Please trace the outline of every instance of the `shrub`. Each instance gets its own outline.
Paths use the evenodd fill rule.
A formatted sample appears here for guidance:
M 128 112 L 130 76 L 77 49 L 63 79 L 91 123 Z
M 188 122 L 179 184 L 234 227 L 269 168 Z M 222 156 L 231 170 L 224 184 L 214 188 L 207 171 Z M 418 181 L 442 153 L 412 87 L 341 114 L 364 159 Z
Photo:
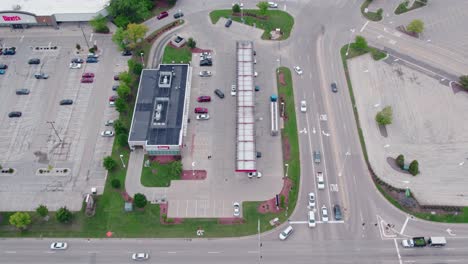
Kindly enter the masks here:
M 106 24 L 107 24 L 107 20 L 106 17 L 105 17 L 100 14 L 89 21 L 89 23 L 93 28 L 94 32 L 101 33 L 109 33 L 109 29 Z
M 462 86 L 465 90 L 468 90 L 468 75 L 463 75 L 465 76 L 460 76 L 459 79 L 459 81 Z
M 196 42 L 193 38 L 189 38 L 187 42 L 188 47 L 192 48 L 192 49 L 196 47 Z
M 417 160 L 414 160 L 410 163 L 408 171 L 414 176 L 418 174 L 419 172 L 419 165 Z
M 285 208 L 285 196 L 283 195 L 281 195 L 280 200 L 280 206 L 281 208 Z
M 134 205 L 138 208 L 144 208 L 146 206 L 147 202 L 146 196 L 140 193 L 138 193 L 134 195 L 134 199 L 133 201 Z
M 116 179 L 113 179 L 111 182 L 111 186 L 116 189 L 119 189 L 121 186 L 120 180 Z
M 399 4 L 395 11 L 395 14 L 401 14 L 408 11 L 408 6 L 409 2 L 410 1 L 406 0 L 405 1 Z
M 89 49 L 89 53 L 95 53 L 95 51 L 94 47 L 93 47 Z
M 240 13 L 241 12 L 241 8 L 240 8 L 239 4 L 235 4 L 234 6 L 233 4 L 232 11 L 234 13 Z
M 77 43 L 76 45 L 76 49 L 79 50 L 81 50 L 81 48 L 80 44 Z
M 356 36 L 355 41 L 352 45 L 353 49 L 357 50 L 358 51 L 364 52 L 368 50 L 368 46 L 367 42 L 365 38 L 361 36 Z
M 116 138 L 118 145 L 122 147 L 127 147 L 128 145 L 128 134 L 124 133 L 120 133 L 122 134 L 118 134 Z
M 400 169 L 403 169 L 404 167 L 404 155 L 400 154 L 401 155 L 398 155 L 396 159 L 396 163 Z
M 110 171 L 114 169 L 117 165 L 117 162 L 110 156 L 108 156 L 103 159 L 103 165 L 106 169 L 106 170 Z
M 41 205 L 37 208 L 36 209 L 37 214 L 41 216 L 42 217 L 43 217 L 47 216 L 49 212 L 47 207 L 45 205 Z
M 31 217 L 27 212 L 17 212 L 15 213 L 9 217 L 9 223 L 17 228 L 21 230 L 25 230 L 28 226 L 32 222 Z
M 416 20 L 411 21 L 406 28 L 407 31 L 417 33 L 422 33 L 424 29 L 424 22 L 418 19 L 414 19 Z
M 72 213 L 65 207 L 61 207 L 63 208 L 59 208 L 56 213 L 56 218 L 58 222 L 62 223 L 66 223 L 70 222 L 72 218 Z
M 14 172 L 14 169 L 13 168 L 9 168 L 8 170 L 8 174 L 9 172 L 10 174 Z
M 387 125 L 392 123 L 392 117 L 393 119 L 392 113 L 392 109 L 390 106 L 386 106 L 382 111 L 378 112 L 375 118 L 377 123 L 380 125 Z

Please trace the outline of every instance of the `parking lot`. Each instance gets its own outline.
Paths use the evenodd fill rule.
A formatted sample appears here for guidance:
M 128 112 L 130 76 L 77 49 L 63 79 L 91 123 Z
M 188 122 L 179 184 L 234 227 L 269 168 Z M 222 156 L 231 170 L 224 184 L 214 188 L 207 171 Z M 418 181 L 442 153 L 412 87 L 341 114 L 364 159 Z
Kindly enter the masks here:
M 168 217 L 233 217 L 233 202 L 256 201 L 270 199 L 281 190 L 283 173 L 281 143 L 280 136 L 270 136 L 270 111 L 269 96 L 276 91 L 274 60 L 270 53 L 268 44 L 264 46 L 255 44 L 262 32 L 234 22 L 229 30 L 225 30 L 223 19 L 213 26 L 218 38 L 203 38 L 207 31 L 202 29 L 208 25 L 191 24 L 178 34 L 185 36 L 197 35 L 199 39 L 197 46 L 203 49 L 210 49 L 213 60 L 213 67 L 199 67 L 200 55 L 197 53 L 192 56 L 193 73 L 190 100 L 190 118 L 182 156 L 184 169 L 207 170 L 207 179 L 203 181 L 173 181 L 167 195 L 169 203 Z M 260 86 L 260 91 L 256 92 L 255 103 L 255 114 L 256 150 L 262 153 L 262 157 L 257 159 L 257 168 L 262 174 L 261 178 L 248 178 L 246 173 L 235 173 L 236 123 L 236 97 L 230 94 L 231 85 L 236 83 L 236 40 L 252 39 L 257 52 L 255 69 L 259 74 L 255 84 Z M 209 109 L 210 120 L 196 120 L 195 107 L 205 107 Z M 196 98 L 203 95 L 211 96 L 211 102 L 198 103 Z M 212 77 L 201 77 L 197 75 L 203 70 L 212 71 Z M 214 94 L 214 89 L 220 89 L 226 96 L 222 99 Z
M 102 193 L 106 173 L 102 165 L 102 157 L 110 154 L 113 138 L 100 137 L 100 132 L 110 128 L 104 126 L 107 119 L 115 119 L 118 115 L 114 108 L 109 107 L 108 97 L 115 93 L 111 88 L 114 83 L 113 74 L 126 70 L 126 57 L 120 56 L 109 35 L 92 35 L 89 28 L 84 28 L 82 32 L 77 26 L 68 26 L 59 30 L 39 28 L 11 32 L 7 29 L 1 29 L 2 38 L 1 42 L 2 48 L 16 46 L 16 55 L 0 55 L 0 64 L 7 64 L 8 68 L 4 75 L 0 75 L 0 91 L 2 95 L 0 105 L 0 163 L 3 168 L 14 168 L 14 174 L 2 173 L 0 177 L 0 196 L 4 202 L 0 202 L 0 211 L 19 210 L 33 210 L 40 204 L 45 204 L 52 210 L 65 206 L 73 210 L 81 209 L 82 197 L 95 186 Z M 83 63 L 80 69 L 69 69 L 70 59 L 79 58 L 86 60 L 88 45 L 94 43 L 98 45 L 99 63 Z M 95 73 L 94 81 L 90 83 L 80 83 L 83 72 Z M 24 88 L 30 90 L 28 95 L 16 95 L 15 90 Z M 34 75 L 41 72 L 49 75 L 49 79 L 36 79 Z M 18 111 L 22 113 L 21 117 L 9 118 L 8 114 L 13 111 Z M 74 100 L 72 105 L 60 105 L 59 102 L 64 99 Z M 27 64 L 30 58 L 40 58 L 40 64 Z M 77 55 L 75 46 L 78 42 L 83 50 Z
M 464 132 L 468 130 L 465 114 L 468 109 L 467 105 L 468 96 L 466 92 L 458 91 L 447 86 L 445 82 L 403 65 L 392 57 L 383 62 L 376 62 L 367 55 L 350 60 L 349 67 L 358 110 L 370 162 L 377 175 L 395 187 L 402 188 L 409 187 L 420 203 L 424 205 L 449 205 L 466 206 L 468 194 L 465 187 L 468 183 L 467 156 L 466 152 L 468 139 Z M 396 169 L 394 159 L 400 154 L 404 154 L 406 164 L 418 159 L 420 174 L 414 177 L 409 174 Z M 374 116 L 386 106 L 391 106 L 393 110 L 393 123 L 386 126 L 386 132 L 382 131 L 376 123 Z

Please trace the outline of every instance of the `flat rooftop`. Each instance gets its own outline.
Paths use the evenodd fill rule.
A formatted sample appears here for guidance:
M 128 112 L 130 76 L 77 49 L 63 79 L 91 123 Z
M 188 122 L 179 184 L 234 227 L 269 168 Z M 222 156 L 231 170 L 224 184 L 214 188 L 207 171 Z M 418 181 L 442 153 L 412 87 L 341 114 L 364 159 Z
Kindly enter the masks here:
M 110 0 L 82 0 L 78 1 L 72 0 L 0 0 L 0 11 L 20 11 L 33 13 L 38 16 L 49 16 L 55 14 L 67 14 L 74 13 L 72 14 L 83 13 L 96 13 L 102 10 L 107 7 Z M 19 5 L 19 9 L 17 8 Z
M 163 64 L 157 69 L 144 69 L 141 75 L 138 93 L 129 137 L 129 141 L 147 141 L 146 145 L 178 145 L 180 142 L 180 135 L 182 127 L 187 75 L 189 64 L 179 64 L 175 65 Z

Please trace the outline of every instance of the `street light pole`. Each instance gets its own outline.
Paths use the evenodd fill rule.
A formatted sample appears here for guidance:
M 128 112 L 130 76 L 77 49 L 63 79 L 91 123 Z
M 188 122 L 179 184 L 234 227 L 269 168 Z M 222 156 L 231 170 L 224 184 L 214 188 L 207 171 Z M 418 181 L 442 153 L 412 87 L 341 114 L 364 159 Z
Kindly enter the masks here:
M 286 175 L 284 176 L 288 177 L 288 174 L 289 164 L 285 164 L 286 168 Z
M 354 33 L 355 29 L 350 29 L 351 33 L 350 34 L 350 38 L 348 43 L 347 52 L 346 50 L 346 55 L 347 57 L 349 53 L 350 43 L 352 39 L 352 34 Z
M 125 168 L 126 167 L 124 162 L 123 157 L 125 155 L 121 154 L 120 155 L 120 159 L 122 163 L 123 168 Z
M 144 53 L 142 52 L 140 53 L 141 61 L 141 62 L 143 66 L 143 69 L 145 67 L 144 63 L 143 58 Z

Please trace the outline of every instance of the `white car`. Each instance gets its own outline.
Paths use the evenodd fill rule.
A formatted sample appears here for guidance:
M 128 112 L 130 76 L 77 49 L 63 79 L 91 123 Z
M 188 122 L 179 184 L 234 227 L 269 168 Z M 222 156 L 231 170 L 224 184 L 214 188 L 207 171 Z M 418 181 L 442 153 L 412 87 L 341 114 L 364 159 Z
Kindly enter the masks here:
M 254 77 L 258 77 L 258 72 L 255 71 L 254 73 Z
M 329 221 L 328 216 L 328 211 L 325 205 L 323 205 L 321 209 L 322 216 L 322 220 L 323 222 L 327 222 Z
M 149 258 L 149 254 L 145 253 L 135 253 L 132 255 L 132 259 L 137 261 L 148 260 Z
M 201 52 L 200 54 L 200 58 L 201 57 L 211 56 L 211 53 L 209 52 Z
M 232 96 L 236 96 L 236 90 L 237 92 L 236 87 L 236 85 L 232 85 L 231 88 L 231 94 Z
M 114 132 L 109 130 L 105 130 L 107 131 L 102 131 L 101 134 L 101 136 L 106 137 L 112 137 L 114 136 Z
M 298 66 L 296 66 L 295 65 L 294 70 L 298 75 L 302 75 L 303 73 L 302 69 Z
M 241 216 L 240 215 L 240 204 L 238 202 L 234 202 L 236 203 L 233 203 L 234 212 L 234 216 L 237 217 Z
M 82 64 L 80 63 L 70 63 L 69 68 L 72 69 L 80 69 L 82 66 Z
M 110 119 L 112 120 L 108 120 L 105 122 L 105 126 L 113 126 L 114 122 L 114 120 Z
M 319 190 L 321 190 L 325 189 L 324 179 L 323 174 L 322 172 L 317 172 L 317 185 Z
M 305 100 L 302 100 L 301 103 L 300 108 L 301 112 L 305 113 L 307 110 L 307 104 Z
M 243 3 L 237 2 L 238 3 L 233 3 L 232 6 L 236 5 L 236 4 L 240 5 L 238 6 L 242 8 L 244 6 Z
M 293 228 L 292 226 L 288 226 L 285 230 L 282 231 L 279 235 L 280 240 L 286 240 L 293 232 Z
M 109 101 L 109 106 L 111 107 L 115 107 L 115 101 Z
M 211 71 L 201 71 L 199 74 L 200 77 L 208 77 L 212 76 L 212 75 Z
M 270 8 L 278 8 L 278 4 L 274 2 L 268 2 L 269 9 Z
M 197 116 L 196 114 L 196 119 L 199 120 L 208 120 L 210 118 L 209 114 L 198 114 Z
M 248 174 L 248 178 L 250 178 L 255 177 L 260 178 L 262 177 L 262 173 L 257 171 L 258 172 L 249 172 Z
M 66 242 L 55 242 L 51 244 L 50 249 L 55 250 L 63 250 L 67 249 L 68 246 Z
M 309 211 L 308 214 L 308 226 L 310 227 L 314 227 L 316 226 L 315 215 L 314 211 Z
M 308 207 L 311 208 L 315 207 L 315 194 L 312 192 L 308 194 Z

